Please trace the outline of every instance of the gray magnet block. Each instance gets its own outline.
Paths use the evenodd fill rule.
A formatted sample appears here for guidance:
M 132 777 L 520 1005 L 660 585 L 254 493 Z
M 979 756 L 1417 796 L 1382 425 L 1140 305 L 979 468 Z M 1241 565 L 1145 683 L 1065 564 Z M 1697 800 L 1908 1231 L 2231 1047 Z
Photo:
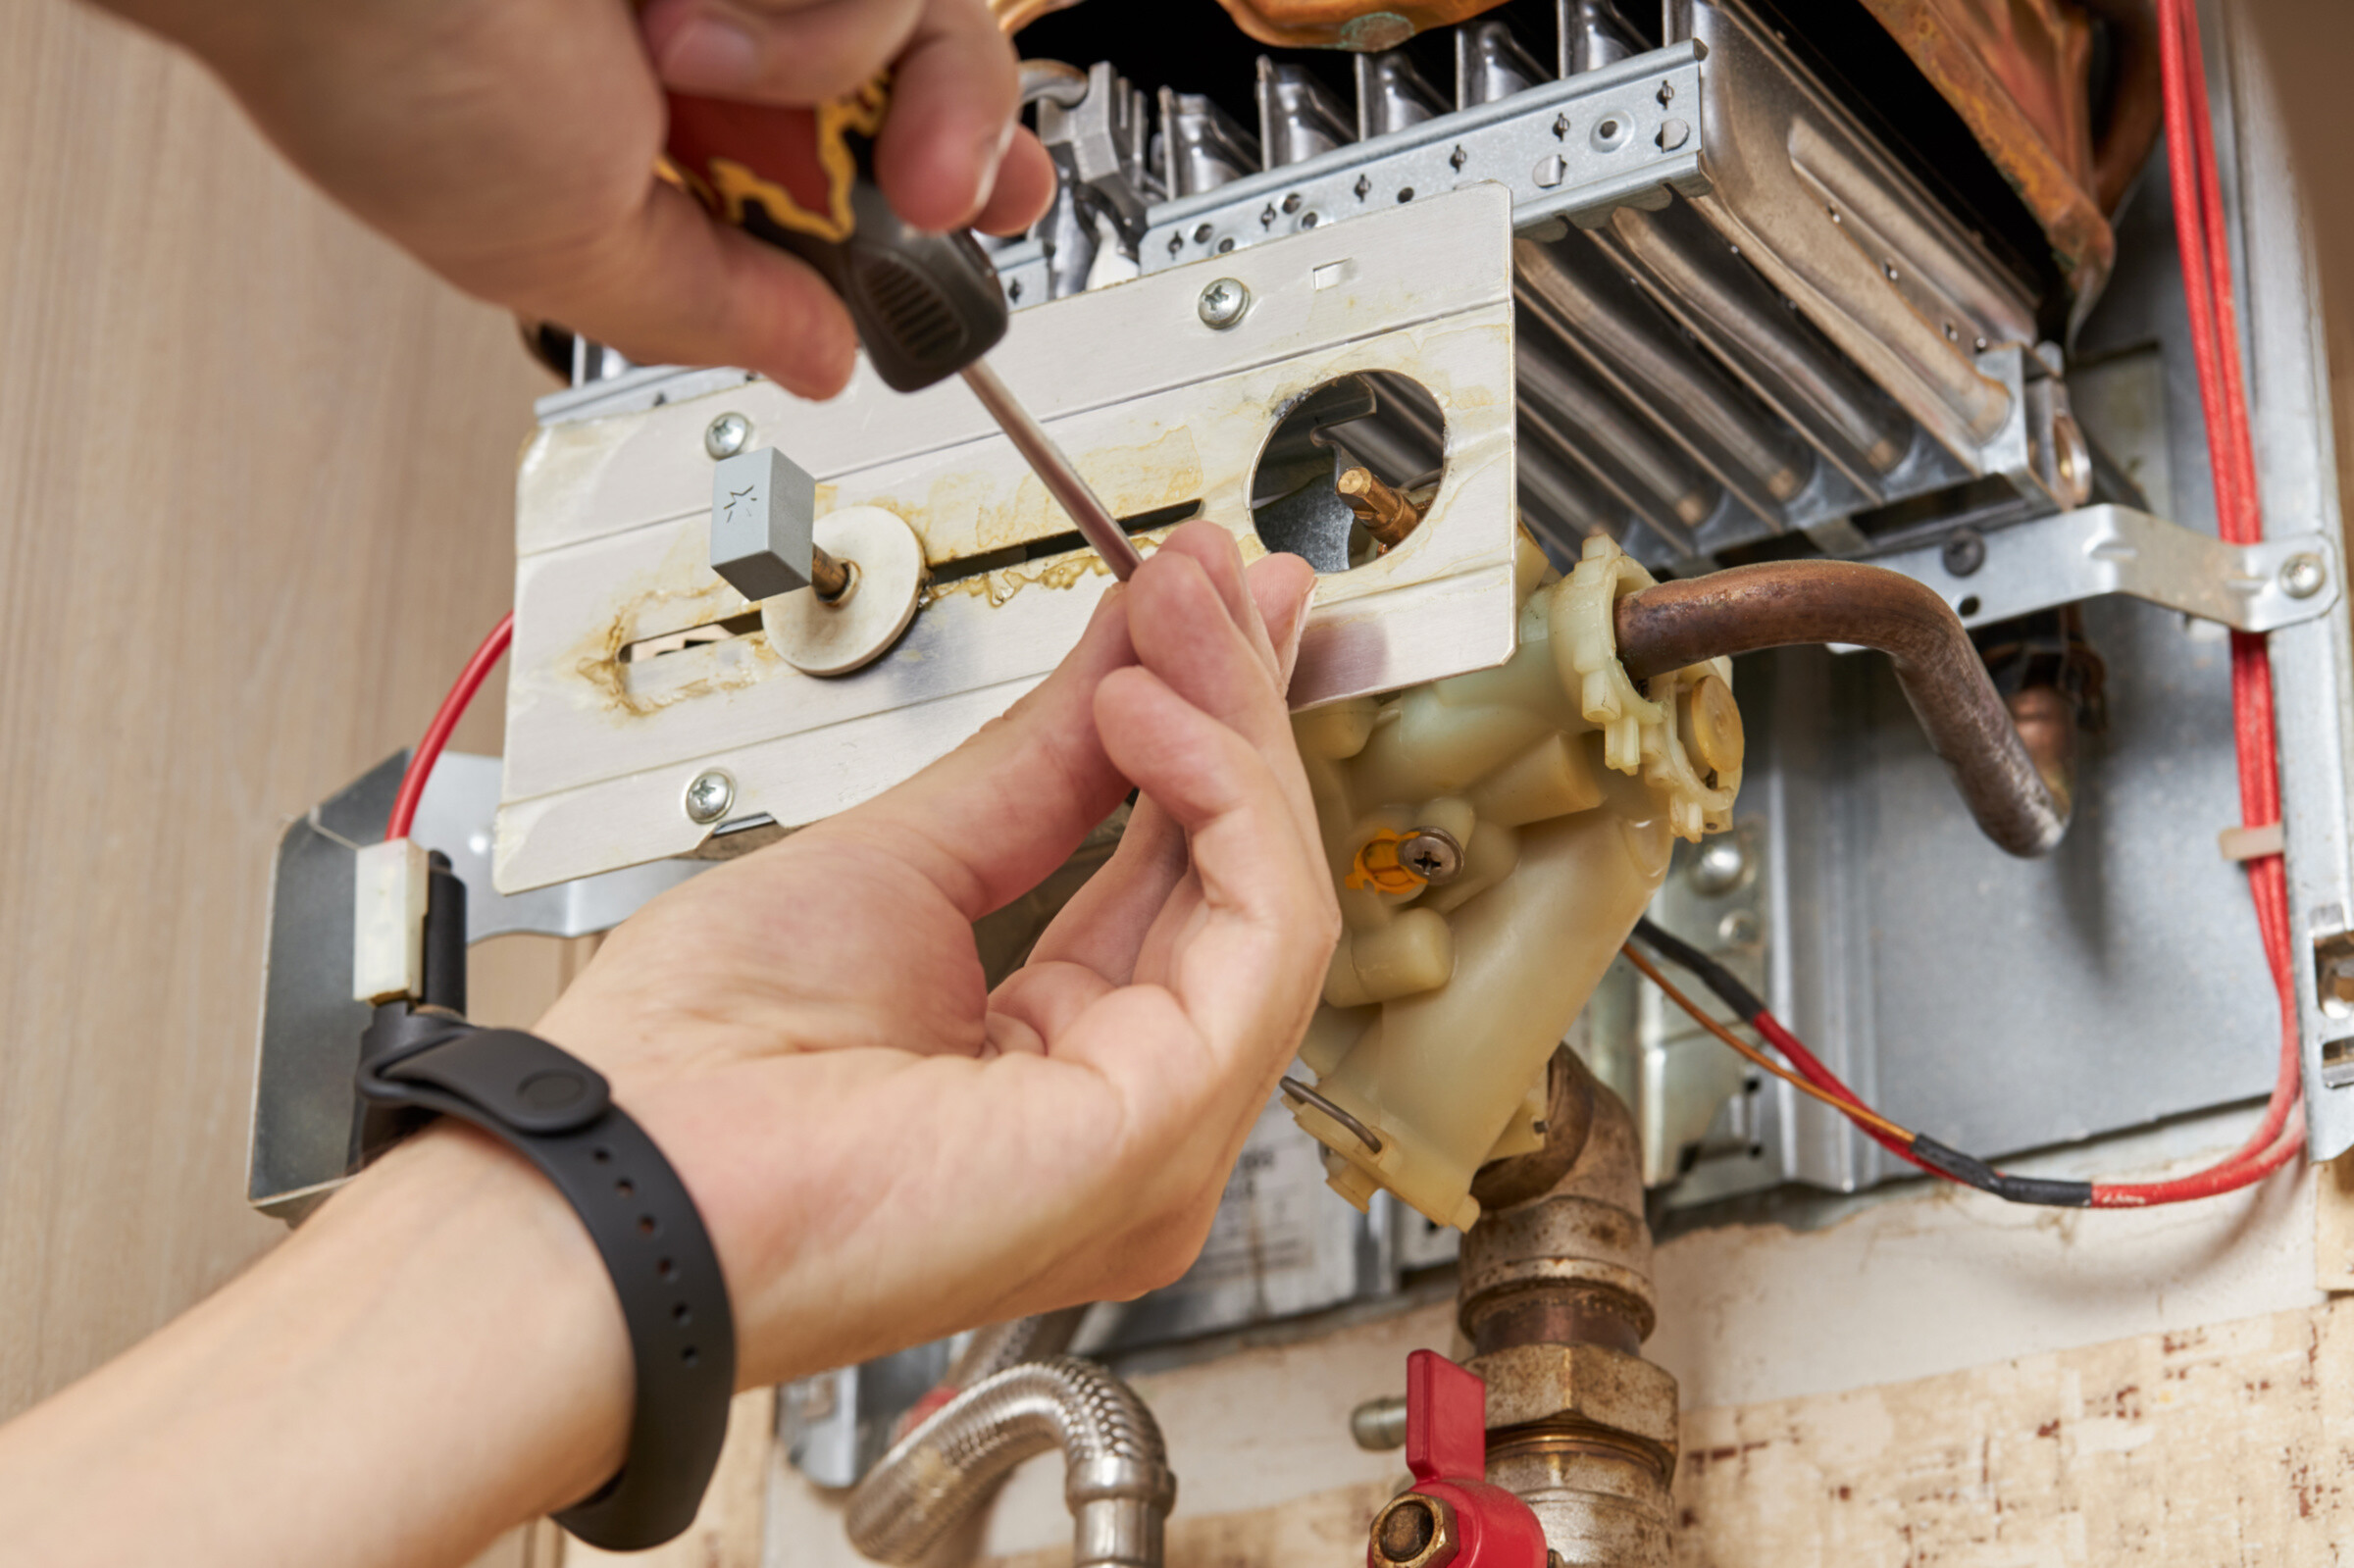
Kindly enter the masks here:
M 757 602 L 808 585 L 813 555 L 815 479 L 772 446 L 721 459 L 714 468 L 709 562 L 714 570 L 748 600 Z

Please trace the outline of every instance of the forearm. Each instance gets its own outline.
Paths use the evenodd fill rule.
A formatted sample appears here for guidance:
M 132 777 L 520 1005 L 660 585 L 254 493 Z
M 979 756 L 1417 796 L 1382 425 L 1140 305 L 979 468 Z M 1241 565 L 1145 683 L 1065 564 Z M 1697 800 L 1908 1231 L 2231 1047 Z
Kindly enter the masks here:
M 8 1521 L 7 1558 L 52 1565 L 138 1561 L 162 1548 L 183 1564 L 463 1562 L 507 1526 L 579 1500 L 619 1467 L 634 1387 L 622 1318 L 596 1253 L 564 1201 L 521 1160 L 468 1133 L 439 1129 L 382 1162 L 251 1271 L 149 1340 L 0 1431 L 0 1518 Z

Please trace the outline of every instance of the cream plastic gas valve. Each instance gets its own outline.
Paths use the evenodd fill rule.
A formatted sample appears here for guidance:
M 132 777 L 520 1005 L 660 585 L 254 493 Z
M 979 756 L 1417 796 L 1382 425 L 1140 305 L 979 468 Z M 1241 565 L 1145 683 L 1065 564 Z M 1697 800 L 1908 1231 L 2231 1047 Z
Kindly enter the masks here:
M 1743 736 L 1726 659 L 1655 677 L 1639 688 L 1616 660 L 1612 609 L 1618 598 L 1653 583 L 1649 574 L 1606 537 L 1590 538 L 1572 575 L 1557 579 L 1523 536 L 1518 652 L 1504 666 L 1426 684 L 1388 698 L 1360 698 L 1303 713 L 1295 721 L 1346 927 L 1301 1058 L 1317 1076 L 1316 1094 L 1363 1125 L 1356 1131 L 1308 1099 L 1293 1106 L 1299 1124 L 1325 1145 L 1329 1184 L 1361 1208 L 1384 1187 L 1436 1222 L 1468 1229 L 1481 1211 L 1468 1189 L 1480 1164 L 1538 1146 L 1545 1064 L 1666 874 L 1672 841 L 1728 829 L 1742 770 Z

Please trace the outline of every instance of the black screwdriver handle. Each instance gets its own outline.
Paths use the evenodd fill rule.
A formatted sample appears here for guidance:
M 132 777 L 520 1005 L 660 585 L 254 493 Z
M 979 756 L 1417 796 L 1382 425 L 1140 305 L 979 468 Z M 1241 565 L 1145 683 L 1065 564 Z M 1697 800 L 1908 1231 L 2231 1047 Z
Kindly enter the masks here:
M 995 269 L 969 231 L 930 232 L 901 221 L 872 177 L 873 138 L 887 104 L 887 89 L 878 81 L 844 103 L 811 110 L 733 103 L 672 94 L 669 150 L 670 167 L 714 215 L 809 262 L 843 299 L 876 371 L 887 384 L 901 392 L 918 390 L 967 367 L 996 345 L 1007 328 L 1008 308 Z

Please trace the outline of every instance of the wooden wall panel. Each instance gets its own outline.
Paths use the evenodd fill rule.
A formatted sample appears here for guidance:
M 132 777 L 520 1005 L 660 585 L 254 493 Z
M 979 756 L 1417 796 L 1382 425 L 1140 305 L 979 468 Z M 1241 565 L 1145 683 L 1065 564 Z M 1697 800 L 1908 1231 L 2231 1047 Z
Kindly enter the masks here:
M 511 469 L 542 380 L 501 314 L 461 298 L 328 205 L 280 163 L 207 76 L 147 38 L 63 0 L 13 0 L 0 15 L 0 1418 L 69 1381 L 214 1288 L 280 1234 L 242 1201 L 269 859 L 281 823 L 413 736 L 466 654 L 511 598 Z M 467 749 L 497 750 L 495 688 L 458 738 Z

